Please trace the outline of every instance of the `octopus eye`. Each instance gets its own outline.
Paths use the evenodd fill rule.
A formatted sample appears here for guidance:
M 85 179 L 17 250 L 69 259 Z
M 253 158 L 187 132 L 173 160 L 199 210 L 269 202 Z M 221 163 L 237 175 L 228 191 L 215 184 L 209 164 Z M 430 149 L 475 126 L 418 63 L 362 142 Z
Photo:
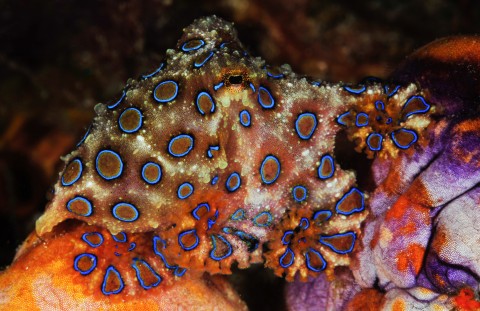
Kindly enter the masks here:
M 228 78 L 228 82 L 233 85 L 238 85 L 243 84 L 243 76 L 241 75 L 230 75 Z

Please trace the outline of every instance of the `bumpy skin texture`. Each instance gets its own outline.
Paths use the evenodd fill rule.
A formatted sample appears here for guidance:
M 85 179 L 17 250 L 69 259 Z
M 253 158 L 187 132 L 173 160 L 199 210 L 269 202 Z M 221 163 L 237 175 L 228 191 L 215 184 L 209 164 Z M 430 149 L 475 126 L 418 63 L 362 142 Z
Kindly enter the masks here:
M 241 309 L 247 308 L 222 277 L 210 275 L 231 273 L 232 263 L 244 268 L 258 261 L 293 283 L 287 287 L 287 306 L 293 310 L 326 309 L 334 310 L 363 308 L 393 310 L 430 307 L 449 309 L 477 307 L 473 290 L 478 286 L 480 255 L 475 247 L 480 233 L 475 220 L 479 199 L 479 121 L 464 100 L 450 105 L 446 95 L 437 100 L 425 81 L 406 80 L 396 85 L 369 78 L 357 86 L 315 82 L 293 73 L 287 65 L 274 69 L 259 58 L 250 57 L 238 40 L 232 25 L 216 17 L 207 17 L 187 27 L 175 50 L 168 50 L 165 60 L 155 72 L 130 81 L 118 100 L 96 106 L 97 117 L 76 150 L 65 157 L 65 165 L 45 214 L 37 222 L 36 232 L 22 245 L 12 266 L 0 276 L 0 305 L 12 308 L 29 304 L 29 308 L 85 309 L 117 309 L 148 306 L 151 310 L 176 308 Z M 336 138 L 341 131 L 356 144 L 356 150 L 374 159 L 373 170 L 376 189 L 369 195 L 357 187 L 356 172 L 344 170 L 334 157 Z

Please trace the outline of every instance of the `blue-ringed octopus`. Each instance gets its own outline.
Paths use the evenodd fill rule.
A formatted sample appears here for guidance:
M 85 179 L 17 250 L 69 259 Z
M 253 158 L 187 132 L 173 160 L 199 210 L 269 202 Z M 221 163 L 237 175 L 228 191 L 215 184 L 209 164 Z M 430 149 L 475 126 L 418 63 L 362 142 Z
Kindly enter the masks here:
M 446 310 L 480 310 L 478 295 L 480 276 L 480 233 L 478 208 L 480 200 L 480 120 L 478 111 L 480 40 L 474 37 L 457 37 L 437 41 L 412 54 L 387 81 L 368 77 L 357 85 L 313 80 L 293 72 L 289 66 L 271 67 L 262 58 L 251 56 L 238 39 L 232 24 L 214 16 L 199 19 L 186 28 L 176 48 L 167 51 L 163 62 L 151 72 L 129 81 L 116 100 L 95 106 L 96 117 L 74 150 L 63 158 L 65 164 L 44 214 L 37 220 L 36 229 L 20 247 L 12 265 L 0 274 L 0 306 L 5 309 L 75 310 L 86 309 L 113 310 L 139 308 L 143 310 L 211 309 L 240 310 L 248 308 L 223 275 L 232 273 L 232 267 L 244 269 L 258 262 L 289 282 L 285 292 L 286 306 L 292 310 L 400 310 L 423 309 Z M 341 145 L 350 146 L 371 161 L 372 186 L 363 188 L 360 175 L 340 162 Z

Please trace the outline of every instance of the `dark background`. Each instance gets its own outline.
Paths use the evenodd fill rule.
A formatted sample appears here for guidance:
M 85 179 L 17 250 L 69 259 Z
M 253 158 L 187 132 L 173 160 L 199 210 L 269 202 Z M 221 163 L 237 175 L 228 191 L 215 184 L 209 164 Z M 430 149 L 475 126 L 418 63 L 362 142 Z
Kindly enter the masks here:
M 318 79 L 333 81 L 355 82 L 368 75 L 385 77 L 413 50 L 440 37 L 459 34 L 474 34 L 480 32 L 480 2 L 472 0 L 381 1 L 375 0 L 352 1 L 342 0 L 310 1 L 306 0 L 228 1 L 201 1 L 147 0 L 120 1 L 16 0 L 0 1 L 0 269 L 11 262 L 15 249 L 33 229 L 35 220 L 42 212 L 47 201 L 46 194 L 58 175 L 57 170 L 61 164 L 59 157 L 69 152 L 83 134 L 93 116 L 93 105 L 118 97 L 128 78 L 150 72 L 158 66 L 166 49 L 175 47 L 184 27 L 200 16 L 215 14 L 235 23 L 241 39 L 253 55 L 261 56 L 273 65 L 289 63 L 296 72 L 310 75 Z M 278 308 L 275 302 L 280 299 L 250 298 L 248 291 L 242 294 L 248 299 L 251 307 L 264 310 Z M 274 294 L 281 293 L 282 281 L 267 276 L 260 286 L 272 289 Z M 257 274 L 257 270 L 251 270 L 242 274 L 237 281 L 242 288 L 243 280 Z

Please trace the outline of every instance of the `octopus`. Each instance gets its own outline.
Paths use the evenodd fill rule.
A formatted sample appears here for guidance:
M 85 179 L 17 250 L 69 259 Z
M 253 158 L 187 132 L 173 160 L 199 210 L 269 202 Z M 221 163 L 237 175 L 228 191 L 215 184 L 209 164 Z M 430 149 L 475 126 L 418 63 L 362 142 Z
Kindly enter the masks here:
M 96 117 L 74 150 L 62 159 L 65 163 L 44 214 L 37 220 L 36 229 L 20 247 L 11 266 L 0 274 L 0 307 L 12 310 L 126 310 L 136 308 L 144 310 L 244 310 L 248 307 L 224 276 L 259 263 L 289 281 L 284 295 L 289 310 L 409 310 L 413 309 L 458 310 L 479 310 L 480 252 L 480 212 L 480 120 L 478 116 L 480 39 L 473 37 L 455 37 L 434 42 L 411 55 L 387 81 L 369 77 L 357 85 L 319 81 L 294 73 L 289 66 L 271 67 L 261 58 L 251 56 L 238 39 L 232 24 L 213 16 L 199 19 L 186 28 L 176 48 L 167 50 L 164 61 L 154 71 L 129 82 L 116 100 L 95 106 Z M 371 182 L 362 181 L 363 176 L 341 161 L 345 146 L 358 152 L 370 166 Z

